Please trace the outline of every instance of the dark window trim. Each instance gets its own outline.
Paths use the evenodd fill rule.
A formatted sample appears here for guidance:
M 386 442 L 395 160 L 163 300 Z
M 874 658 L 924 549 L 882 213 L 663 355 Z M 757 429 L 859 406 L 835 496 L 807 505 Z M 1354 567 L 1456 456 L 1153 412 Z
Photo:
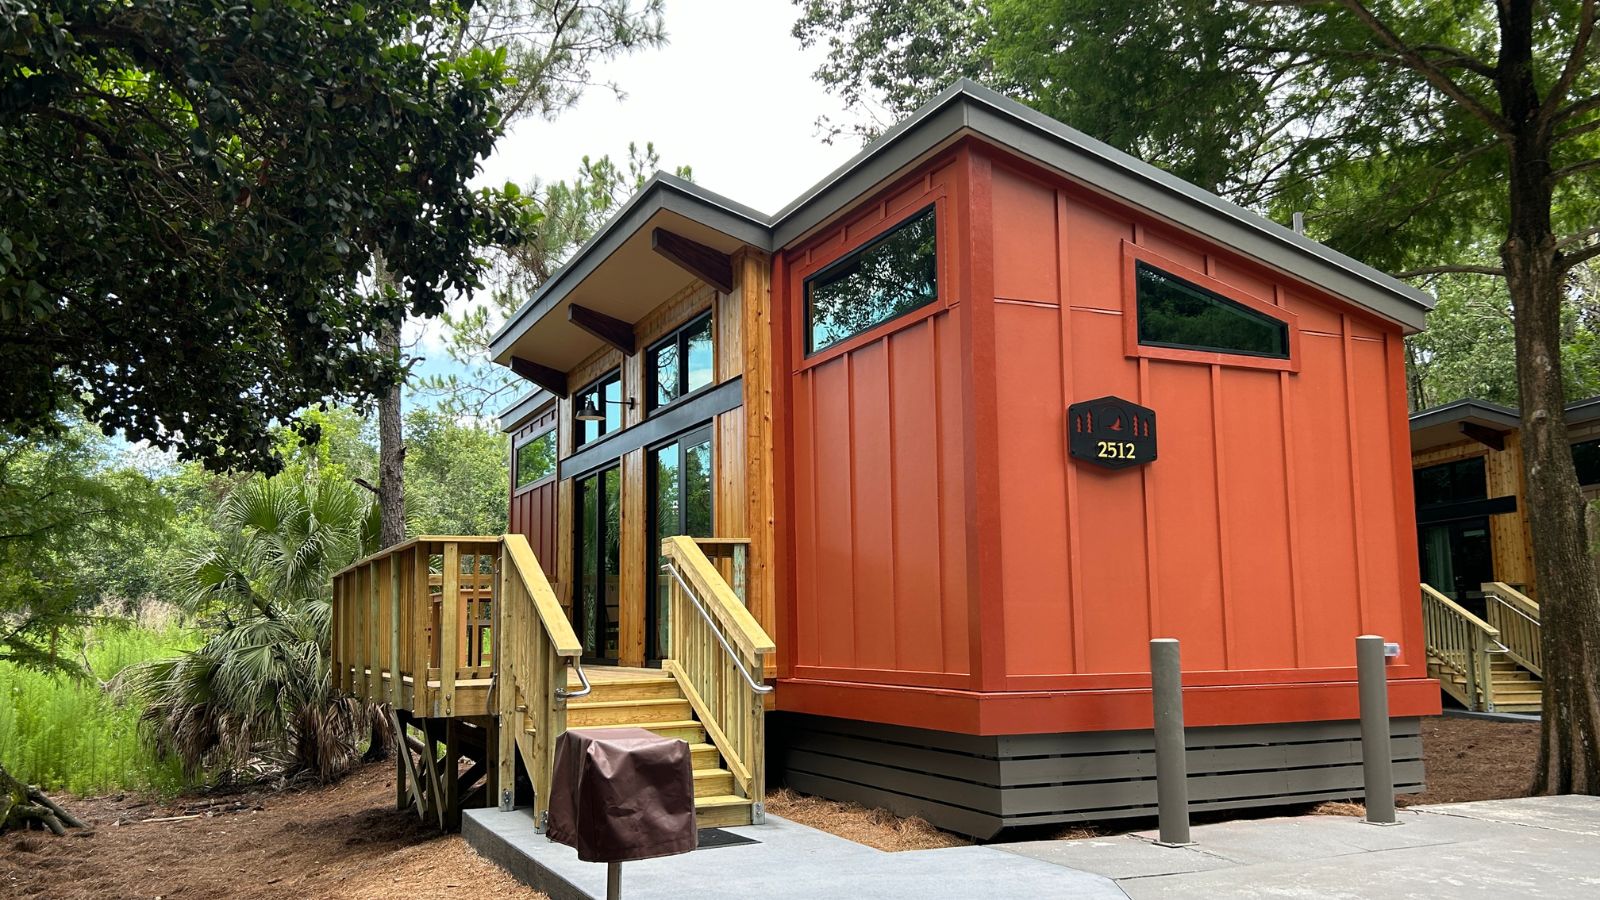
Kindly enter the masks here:
M 696 394 L 689 402 L 677 405 L 665 414 L 650 417 L 635 425 L 609 434 L 558 461 L 558 478 L 565 479 L 584 476 L 635 450 L 662 442 L 677 433 L 688 430 L 698 423 L 743 405 L 742 377 L 735 377 Z
M 573 514 L 570 528 L 572 539 L 573 583 L 570 590 L 571 602 L 568 618 L 575 630 L 580 631 L 579 641 L 581 646 L 581 598 L 579 594 L 582 576 L 583 528 L 581 509 L 582 499 L 578 494 L 579 486 L 575 483 L 573 487 Z M 594 536 L 598 541 L 595 572 L 588 573 L 597 578 L 597 589 L 603 590 L 605 559 L 603 525 L 607 514 L 601 509 L 594 523 L 587 523 L 594 528 Z M 623 483 L 619 460 L 580 475 L 577 480 L 585 480 L 593 476 L 600 492 L 597 509 L 604 500 L 604 474 L 613 469 L 618 469 L 618 505 L 622 502 Z M 598 655 L 583 655 L 580 661 L 598 665 L 615 663 L 614 659 Z M 622 567 L 620 509 L 619 511 L 619 539 L 617 565 L 620 573 Z M 604 653 L 604 633 L 597 634 L 597 653 Z M 597 612 L 604 608 L 603 593 L 598 599 Z M 619 620 L 619 658 L 621 648 Z
M 708 308 L 691 317 L 668 334 L 647 347 L 643 363 L 645 386 L 645 413 L 646 417 L 667 411 L 700 394 L 717 386 L 716 371 L 717 336 L 713 308 Z M 687 355 L 680 338 L 703 319 L 710 320 L 713 358 L 713 368 L 712 381 L 706 385 L 691 391 L 685 391 L 668 403 L 655 406 L 650 405 L 656 395 L 656 369 L 651 363 L 651 353 L 670 342 L 678 341 L 680 348 L 680 386 L 687 386 Z
M 1515 512 L 1518 508 L 1517 497 L 1508 495 L 1500 497 L 1473 500 L 1450 502 L 1421 507 L 1417 511 L 1417 524 L 1422 527 L 1465 519 L 1484 517 Z
M 556 479 L 559 473 L 559 461 L 554 465 L 550 474 L 520 487 L 516 484 L 519 467 L 518 460 L 518 451 L 525 446 L 548 435 L 556 435 L 551 440 L 556 444 L 554 456 L 559 452 L 558 425 L 552 425 L 547 428 L 520 441 L 514 441 L 511 450 L 511 480 L 513 496 L 524 493 Z
M 582 423 L 576 417 L 578 406 L 577 398 L 599 385 L 603 385 L 614 378 L 619 384 L 619 394 L 622 377 L 622 368 L 620 365 L 591 380 L 578 390 L 571 392 L 572 408 L 568 417 L 573 436 L 573 448 L 595 445 L 613 434 L 619 433 L 627 428 L 626 424 L 616 431 L 605 432 L 593 440 L 586 442 L 582 441 Z M 600 412 L 604 412 L 607 405 L 604 401 L 604 393 L 602 389 L 599 404 Z
M 899 219 L 869 240 L 805 276 L 801 283 L 802 302 L 801 345 L 805 359 L 829 353 L 865 335 L 875 333 L 889 324 L 924 311 L 943 300 L 946 280 L 940 270 L 942 243 L 940 236 L 939 197 L 934 199 Z M 935 291 L 928 300 L 819 348 L 812 346 L 812 306 L 811 287 L 813 282 L 850 263 L 892 237 L 914 220 L 927 213 L 933 216 L 935 242 L 934 253 Z
M 659 497 L 657 468 L 650 465 L 652 454 L 676 442 L 681 445 L 683 438 L 704 431 L 711 447 L 710 487 L 712 494 L 710 514 L 713 534 L 716 529 L 716 452 L 713 420 L 707 420 L 654 443 L 644 446 L 646 477 L 645 491 L 647 500 L 646 536 L 662 537 L 655 534 L 658 523 L 657 504 Z M 652 646 L 653 632 L 649 610 L 650 598 L 647 597 L 645 646 L 646 666 L 659 666 L 660 657 L 651 657 Z M 659 546 L 652 546 L 650 541 L 646 540 L 644 563 L 646 573 L 656 573 L 661 555 Z M 681 525 L 687 513 L 687 508 L 681 505 L 679 519 Z M 655 582 L 653 575 L 647 582 L 653 595 Z M 680 450 L 679 469 L 681 479 L 683 462 Z
M 1135 314 L 1141 321 L 1143 317 L 1137 272 L 1142 267 L 1179 283 L 1200 294 L 1208 300 L 1237 311 L 1249 318 L 1272 324 L 1282 329 L 1284 349 L 1282 353 L 1264 352 L 1195 344 L 1150 340 L 1141 336 L 1137 339 L 1141 346 L 1287 361 L 1292 357 L 1289 322 L 1259 310 L 1145 259 L 1137 259 L 1135 263 Z

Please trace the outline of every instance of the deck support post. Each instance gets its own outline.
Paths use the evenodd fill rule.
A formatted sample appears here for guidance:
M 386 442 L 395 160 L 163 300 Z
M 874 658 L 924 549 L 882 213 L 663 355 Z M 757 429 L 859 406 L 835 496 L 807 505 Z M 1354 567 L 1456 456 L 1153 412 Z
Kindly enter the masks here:
M 1159 843 L 1169 846 L 1191 845 L 1187 781 L 1186 748 L 1183 719 L 1180 651 L 1178 639 L 1158 638 L 1150 641 L 1153 717 L 1156 760 Z
M 1356 649 L 1366 816 L 1365 821 L 1371 824 L 1397 825 L 1395 802 L 1384 637 L 1363 634 L 1356 639 Z

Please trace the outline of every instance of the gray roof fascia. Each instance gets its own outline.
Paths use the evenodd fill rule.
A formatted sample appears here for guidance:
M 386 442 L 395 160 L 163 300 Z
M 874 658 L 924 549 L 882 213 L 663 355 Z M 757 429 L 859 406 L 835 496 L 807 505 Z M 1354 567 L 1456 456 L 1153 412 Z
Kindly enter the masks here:
M 1588 424 L 1600 418 L 1600 397 L 1592 397 L 1566 405 L 1564 409 L 1564 418 L 1568 425 Z
M 917 158 L 966 129 L 1091 186 L 1168 219 L 1410 327 L 1420 329 L 1435 298 L 1403 282 L 1105 144 L 979 84 L 963 78 L 773 217 L 775 246 L 784 247 Z
M 1409 416 L 1410 428 L 1414 430 L 1471 418 L 1484 419 L 1506 428 L 1520 428 L 1520 413 L 1514 409 L 1480 400 L 1468 398 L 1417 412 Z
M 511 433 L 519 428 L 535 413 L 554 397 L 548 391 L 537 387 L 507 406 L 498 416 L 503 433 Z
M 657 172 L 535 294 L 514 313 L 491 339 L 489 353 L 491 358 L 498 359 L 525 331 L 546 314 L 659 211 L 664 210 L 677 213 L 765 251 L 772 250 L 769 220 L 765 215 L 668 173 Z

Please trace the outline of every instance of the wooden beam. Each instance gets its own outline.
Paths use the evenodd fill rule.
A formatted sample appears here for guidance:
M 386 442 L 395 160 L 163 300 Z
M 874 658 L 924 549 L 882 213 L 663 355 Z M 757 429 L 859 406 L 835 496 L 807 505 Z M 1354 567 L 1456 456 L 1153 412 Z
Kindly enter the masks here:
M 733 289 L 732 267 L 730 255 L 659 227 L 652 230 L 652 249 L 724 294 L 731 293 Z
M 629 356 L 634 355 L 636 347 L 633 327 L 628 323 L 605 314 L 576 304 L 571 304 L 568 308 L 568 321 Z
M 1505 447 L 1505 432 L 1500 431 L 1470 422 L 1461 422 L 1459 426 L 1462 434 L 1496 451 L 1503 451 Z
M 510 366 L 514 373 L 548 391 L 563 400 L 569 396 L 566 374 L 556 369 L 513 355 Z

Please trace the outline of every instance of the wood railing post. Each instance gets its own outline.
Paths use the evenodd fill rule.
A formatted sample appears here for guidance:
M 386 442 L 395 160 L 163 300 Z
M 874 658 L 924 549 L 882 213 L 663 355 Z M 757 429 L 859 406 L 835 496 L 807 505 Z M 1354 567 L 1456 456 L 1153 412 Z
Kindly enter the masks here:
M 429 551 L 422 545 L 413 546 L 409 576 L 411 581 L 413 626 L 409 638 L 411 643 L 410 664 L 413 686 L 411 711 L 416 715 L 426 715 L 431 712 L 433 699 L 429 687 L 428 669 L 431 665 L 430 639 L 431 601 L 429 586 Z
M 447 632 L 460 622 L 460 564 L 459 545 L 452 541 L 444 544 L 442 565 L 440 631 Z M 456 670 L 458 664 L 457 653 L 458 644 L 454 635 L 442 633 L 439 637 L 440 661 L 439 715 L 449 717 L 454 715 Z
M 516 735 L 521 723 L 516 711 L 516 665 L 510 654 L 502 652 L 502 639 L 510 613 L 513 580 L 510 575 L 510 568 L 502 553 L 495 563 L 498 585 L 491 611 L 494 654 L 497 725 L 495 738 L 498 749 L 494 797 L 498 810 L 507 812 L 513 811 L 515 803 Z
M 390 556 L 388 560 L 389 625 L 390 631 L 388 638 L 389 701 L 392 706 L 399 706 L 402 701 L 402 678 L 400 668 L 402 617 L 401 576 L 400 556 Z

